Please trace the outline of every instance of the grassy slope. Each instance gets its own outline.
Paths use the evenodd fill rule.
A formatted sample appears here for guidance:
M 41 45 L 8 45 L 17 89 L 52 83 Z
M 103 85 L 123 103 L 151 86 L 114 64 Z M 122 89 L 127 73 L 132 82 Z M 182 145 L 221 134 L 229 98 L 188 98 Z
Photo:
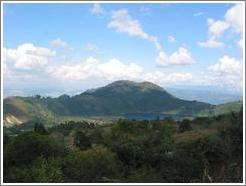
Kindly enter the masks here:
M 228 113 L 233 112 L 239 112 L 243 106 L 243 105 L 242 101 L 237 101 L 235 102 L 231 102 L 223 104 L 217 105 L 213 108 L 211 109 L 206 109 L 202 111 L 197 115 L 201 116 L 215 116 Z
M 14 116 L 23 122 L 34 119 L 39 119 L 49 121 L 51 121 L 53 117 L 54 119 L 54 114 L 47 108 L 45 104 L 43 104 L 40 100 L 33 98 L 32 98 L 13 97 L 9 98 L 4 99 L 4 111 L 3 109 L 4 115 L 4 124 L 7 125 L 8 125 L 7 120 L 6 122 L 6 117 L 11 116 L 11 115 Z

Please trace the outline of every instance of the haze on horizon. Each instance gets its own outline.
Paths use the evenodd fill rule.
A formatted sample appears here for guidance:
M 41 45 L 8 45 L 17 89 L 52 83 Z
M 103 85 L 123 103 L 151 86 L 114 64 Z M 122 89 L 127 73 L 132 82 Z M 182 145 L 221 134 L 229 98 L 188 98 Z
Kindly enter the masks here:
M 197 3 L 181 4 L 176 3 L 168 4 L 163 3 L 153 4 L 142 3 L 132 4 L 89 4 L 46 4 L 13 4 L 3 3 L 3 43 L 2 62 L 4 97 L 11 95 L 32 95 L 36 94 L 47 95 L 75 94 L 89 89 L 103 86 L 117 80 L 125 79 L 138 82 L 145 81 L 150 81 L 163 87 L 211 90 L 222 92 L 242 95 L 243 85 L 243 51 L 244 47 L 243 38 L 244 33 L 243 25 L 245 18 L 244 3 L 195 4 Z

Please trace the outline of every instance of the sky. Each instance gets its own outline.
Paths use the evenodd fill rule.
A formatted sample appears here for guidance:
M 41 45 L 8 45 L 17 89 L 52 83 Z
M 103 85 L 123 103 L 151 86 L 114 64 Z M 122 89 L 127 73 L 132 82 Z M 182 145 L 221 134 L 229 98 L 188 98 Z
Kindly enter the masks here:
M 46 96 L 57 96 L 63 94 L 76 94 L 91 88 L 100 87 L 117 80 L 148 81 L 155 83 L 163 87 L 205 87 L 209 89 L 219 89 L 224 92 L 231 91 L 243 93 L 243 74 L 244 22 L 245 18 L 244 3 L 120 3 L 101 3 L 97 4 L 89 3 L 77 3 L 73 4 L 63 3 L 3 3 L 3 39 L 2 62 L 4 96 L 19 95 L 24 96 L 38 94 Z

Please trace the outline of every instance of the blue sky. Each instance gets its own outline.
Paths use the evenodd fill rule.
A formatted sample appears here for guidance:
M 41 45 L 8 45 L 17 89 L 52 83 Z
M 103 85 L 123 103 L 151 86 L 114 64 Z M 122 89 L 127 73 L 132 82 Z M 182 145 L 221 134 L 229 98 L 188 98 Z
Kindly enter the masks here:
M 74 93 L 98 86 L 102 86 L 113 81 L 121 79 L 127 79 L 135 81 L 151 81 L 164 87 L 193 86 L 199 86 L 218 87 L 223 90 L 232 90 L 242 91 L 243 66 L 242 61 L 243 35 L 244 5 L 224 3 L 214 4 L 196 3 L 148 4 L 144 3 L 130 4 L 123 3 L 119 4 L 108 3 L 104 4 L 49 4 L 45 3 L 39 4 L 12 4 L 5 3 L 3 7 L 3 56 L 4 88 L 5 96 L 17 94 L 25 95 L 32 94 L 57 95 L 63 92 Z

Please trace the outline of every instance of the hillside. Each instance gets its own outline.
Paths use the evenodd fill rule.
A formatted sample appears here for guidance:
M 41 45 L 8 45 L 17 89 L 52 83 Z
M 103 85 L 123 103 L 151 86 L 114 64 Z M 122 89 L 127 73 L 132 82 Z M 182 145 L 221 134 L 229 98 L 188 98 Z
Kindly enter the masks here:
M 236 101 L 234 102 L 230 102 L 223 104 L 217 105 L 212 108 L 208 109 L 206 109 L 200 112 L 198 115 L 205 116 L 216 116 L 227 113 L 234 112 L 239 112 L 243 107 L 243 102 L 241 101 Z
M 24 122 L 25 121 L 31 118 L 54 118 L 54 116 L 86 116 L 109 115 L 119 115 L 131 113 L 145 113 L 190 114 L 194 115 L 202 110 L 211 108 L 213 106 L 209 104 L 195 101 L 186 101 L 173 96 L 161 87 L 155 84 L 148 82 L 144 82 L 138 83 L 124 80 L 126 81 L 117 81 L 103 87 L 88 91 L 82 93 L 71 97 L 66 94 L 56 98 L 49 98 L 51 97 L 44 98 L 39 96 L 31 97 L 12 97 L 4 99 L 4 120 L 6 125 L 13 124 L 16 119 Z M 8 122 L 11 118 L 9 117 L 15 118 Z

